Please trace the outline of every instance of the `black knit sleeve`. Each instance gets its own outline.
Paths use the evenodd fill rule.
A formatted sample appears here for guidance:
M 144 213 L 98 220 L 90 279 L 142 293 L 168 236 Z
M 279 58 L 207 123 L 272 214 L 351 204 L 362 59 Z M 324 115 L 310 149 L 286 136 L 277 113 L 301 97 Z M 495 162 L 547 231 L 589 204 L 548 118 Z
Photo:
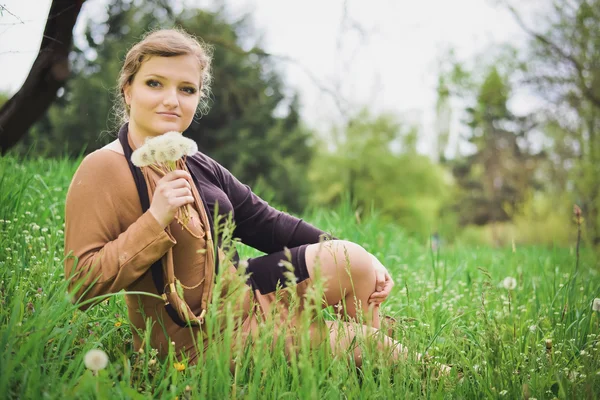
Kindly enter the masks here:
M 236 228 L 233 235 L 246 244 L 268 254 L 281 250 L 285 247 L 291 248 L 306 244 L 318 243 L 322 237 L 326 240 L 332 238 L 329 234 L 298 218 L 273 208 L 264 200 L 252 192 L 250 187 L 242 183 L 223 166 L 213 160 L 216 176 L 233 206 Z

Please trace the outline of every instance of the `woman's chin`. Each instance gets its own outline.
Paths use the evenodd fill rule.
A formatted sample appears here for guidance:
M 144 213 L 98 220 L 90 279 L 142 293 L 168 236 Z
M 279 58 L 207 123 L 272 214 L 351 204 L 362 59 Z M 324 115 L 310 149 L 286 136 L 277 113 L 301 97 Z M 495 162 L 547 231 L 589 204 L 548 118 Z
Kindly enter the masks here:
M 171 131 L 181 132 L 186 129 L 182 129 L 181 125 L 177 123 L 166 123 L 163 121 L 160 123 L 154 124 L 153 129 L 154 130 L 156 135 L 160 135 Z

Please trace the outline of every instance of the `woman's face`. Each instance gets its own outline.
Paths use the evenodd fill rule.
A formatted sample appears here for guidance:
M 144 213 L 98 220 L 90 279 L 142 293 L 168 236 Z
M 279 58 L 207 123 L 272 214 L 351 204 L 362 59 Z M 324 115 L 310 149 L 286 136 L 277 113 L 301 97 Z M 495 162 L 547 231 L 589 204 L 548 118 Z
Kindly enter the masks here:
M 191 55 L 164 57 L 154 56 L 143 62 L 132 82 L 124 87 L 125 100 L 130 108 L 129 115 L 129 129 L 138 139 L 143 139 L 149 136 L 156 136 L 171 131 L 183 132 L 190 125 L 198 105 L 200 94 L 199 84 L 202 71 L 196 58 Z

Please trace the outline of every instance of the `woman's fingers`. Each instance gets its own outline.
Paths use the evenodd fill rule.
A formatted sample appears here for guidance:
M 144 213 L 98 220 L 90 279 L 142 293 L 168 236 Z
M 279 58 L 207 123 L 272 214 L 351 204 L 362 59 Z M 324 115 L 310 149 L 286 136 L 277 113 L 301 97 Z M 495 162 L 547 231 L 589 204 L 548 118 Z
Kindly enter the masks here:
M 192 194 L 191 190 L 185 187 L 182 188 L 172 189 L 171 194 L 172 196 L 177 198 L 180 197 L 188 196 L 192 196 Z
M 191 186 L 189 182 L 184 178 L 179 178 L 174 180 L 165 182 L 164 186 L 172 189 L 185 188 L 191 189 Z
M 168 173 L 163 177 L 162 176 L 161 180 L 166 182 L 173 181 L 179 179 L 184 179 L 190 182 L 192 182 L 191 175 L 186 171 L 177 169 Z
M 191 187 L 192 183 L 191 176 L 187 171 L 180 170 L 176 170 L 168 173 L 159 180 L 155 189 L 149 210 L 160 225 L 164 228 L 173 220 L 178 208 L 186 204 L 194 203 L 194 198 L 192 194 Z
M 384 289 L 385 281 L 385 272 L 381 270 L 376 270 L 376 292 L 380 292 Z
M 383 283 L 380 287 L 379 274 L 378 272 L 377 285 L 377 289 L 369 298 L 369 303 L 376 304 L 381 304 L 389 295 L 394 285 L 393 279 L 386 270 L 383 274 Z

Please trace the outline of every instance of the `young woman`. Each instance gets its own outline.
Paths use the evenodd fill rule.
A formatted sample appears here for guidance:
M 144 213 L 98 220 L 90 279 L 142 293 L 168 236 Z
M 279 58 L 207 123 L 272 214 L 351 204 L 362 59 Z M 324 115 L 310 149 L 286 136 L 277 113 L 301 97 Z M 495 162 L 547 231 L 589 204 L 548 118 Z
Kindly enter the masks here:
M 285 285 L 286 276 L 280 262 L 287 259 L 284 248 L 289 249 L 296 282 L 296 291 L 302 297 L 314 282 L 311 278 L 318 273 L 325 281 L 324 304 L 331 305 L 343 304 L 345 318 L 354 319 L 358 313 L 369 317 L 362 329 L 367 333 L 374 333 L 380 326 L 378 307 L 390 293 L 393 281 L 386 269 L 358 244 L 341 240 L 322 240 L 324 232 L 297 218 L 272 208 L 213 159 L 199 152 L 178 163 L 179 170 L 163 174 L 149 167 L 138 168 L 131 163 L 131 153 L 148 139 L 171 131 L 184 132 L 210 89 L 210 58 L 205 48 L 192 36 L 177 30 L 159 30 L 148 35 L 128 51 L 119 79 L 124 121 L 117 140 L 85 157 L 74 176 L 66 200 L 65 254 L 70 254 L 65 264 L 65 271 L 77 302 L 122 290 L 152 293 L 163 298 L 126 294 L 129 317 L 134 328 L 134 346 L 141 347 L 147 318 L 151 319 L 150 345 L 164 355 L 173 341 L 176 352 L 188 355 L 192 364 L 203 347 L 196 341 L 203 328 L 216 280 L 234 276 L 239 258 L 227 263 L 221 251 L 213 252 L 214 223 L 212 216 L 217 202 L 219 214 L 232 215 L 236 226 L 233 237 L 268 254 L 248 260 L 249 284 L 239 288 L 243 300 L 239 305 L 240 320 L 236 331 L 244 335 L 255 333 L 261 316 L 276 305 L 278 285 Z M 333 352 L 350 350 L 355 328 L 347 322 L 328 323 Z M 400 345 L 384 335 L 378 335 L 380 346 L 398 356 L 405 354 Z M 185 227 L 177 216 L 181 206 L 188 206 L 191 218 Z M 182 285 L 183 294 L 176 292 L 175 279 Z M 360 352 L 355 348 L 356 363 L 360 364 Z M 339 326 L 346 334 L 338 338 Z

